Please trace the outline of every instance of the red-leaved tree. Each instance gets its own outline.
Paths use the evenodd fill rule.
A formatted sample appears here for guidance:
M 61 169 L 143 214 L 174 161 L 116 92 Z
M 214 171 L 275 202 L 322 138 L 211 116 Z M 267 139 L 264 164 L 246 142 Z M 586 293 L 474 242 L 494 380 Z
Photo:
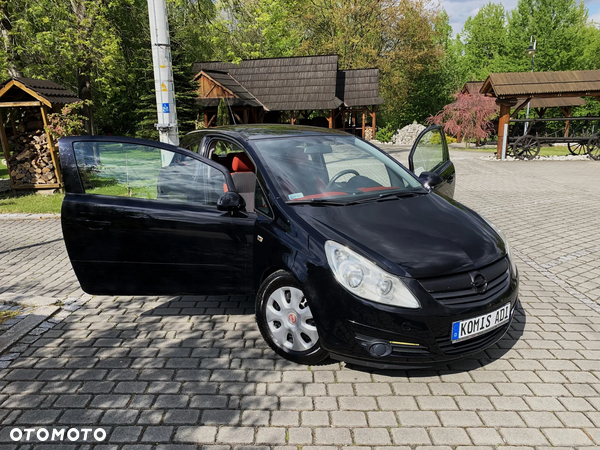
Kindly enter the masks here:
M 445 132 L 454 135 L 461 135 L 467 143 L 473 141 L 486 139 L 494 130 L 492 119 L 496 116 L 498 109 L 493 98 L 487 97 L 479 93 L 469 94 L 458 93 L 454 95 L 456 101 L 447 105 L 436 116 L 431 116 L 426 120 L 430 124 L 434 124 L 443 125 Z

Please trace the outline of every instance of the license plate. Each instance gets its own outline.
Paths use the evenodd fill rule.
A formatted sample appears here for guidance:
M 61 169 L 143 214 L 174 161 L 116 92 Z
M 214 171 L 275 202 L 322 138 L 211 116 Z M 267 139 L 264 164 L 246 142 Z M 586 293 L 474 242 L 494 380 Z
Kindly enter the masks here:
M 481 316 L 460 321 L 454 322 L 452 326 L 451 339 L 452 343 L 454 343 L 470 339 L 488 332 L 500 326 L 509 321 L 510 317 L 510 303 L 509 303 L 492 312 Z

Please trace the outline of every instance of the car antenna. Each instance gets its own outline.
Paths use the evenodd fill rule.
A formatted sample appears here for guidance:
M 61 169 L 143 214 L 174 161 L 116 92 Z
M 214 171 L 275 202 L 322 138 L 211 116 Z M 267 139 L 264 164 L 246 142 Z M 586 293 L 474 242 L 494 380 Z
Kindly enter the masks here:
M 235 116 L 230 105 L 229 104 L 227 97 L 225 97 L 225 100 L 230 111 L 232 119 L 233 119 L 234 125 L 237 125 L 236 121 Z

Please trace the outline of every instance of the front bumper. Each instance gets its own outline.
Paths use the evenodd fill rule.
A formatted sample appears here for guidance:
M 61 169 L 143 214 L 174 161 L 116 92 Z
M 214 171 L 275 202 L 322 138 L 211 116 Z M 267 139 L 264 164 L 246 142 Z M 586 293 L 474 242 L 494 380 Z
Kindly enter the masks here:
M 376 368 L 424 368 L 461 359 L 480 352 L 500 340 L 508 330 L 513 319 L 518 297 L 518 273 L 510 273 L 510 281 L 505 289 L 482 304 L 447 306 L 433 298 L 417 280 L 409 280 L 409 287 L 422 304 L 420 309 L 397 308 L 368 301 L 354 296 L 341 287 L 333 277 L 320 269 L 321 277 L 308 277 L 304 287 L 319 331 L 321 343 L 334 359 Z M 456 343 L 450 341 L 452 322 L 480 316 L 497 309 L 510 302 L 511 317 L 509 321 L 501 326 L 477 337 Z

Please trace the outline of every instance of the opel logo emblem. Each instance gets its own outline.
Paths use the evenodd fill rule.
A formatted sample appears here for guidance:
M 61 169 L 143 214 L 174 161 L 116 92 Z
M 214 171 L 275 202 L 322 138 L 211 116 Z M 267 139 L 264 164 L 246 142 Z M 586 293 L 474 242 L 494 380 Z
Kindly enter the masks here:
M 472 282 L 471 284 L 473 288 L 476 292 L 480 294 L 484 293 L 487 289 L 487 285 L 488 285 L 487 281 L 484 275 L 478 272 L 473 275 L 472 276 Z

